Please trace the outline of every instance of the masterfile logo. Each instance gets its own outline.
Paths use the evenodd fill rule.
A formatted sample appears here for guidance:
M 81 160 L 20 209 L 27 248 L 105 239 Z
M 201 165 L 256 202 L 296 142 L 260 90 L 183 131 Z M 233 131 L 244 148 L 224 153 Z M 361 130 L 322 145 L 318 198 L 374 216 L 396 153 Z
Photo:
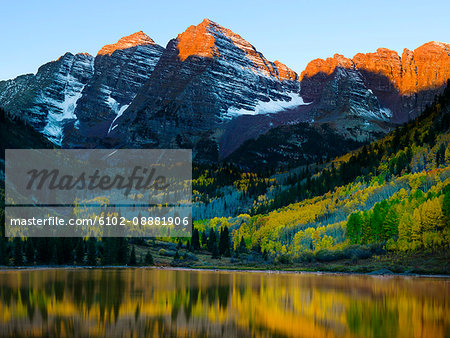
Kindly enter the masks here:
M 5 154 L 6 226 L 7 236 L 135 236 L 141 237 L 160 236 L 189 236 L 192 216 L 191 206 L 192 186 L 192 150 L 97 149 L 89 150 L 17 150 L 7 149 Z

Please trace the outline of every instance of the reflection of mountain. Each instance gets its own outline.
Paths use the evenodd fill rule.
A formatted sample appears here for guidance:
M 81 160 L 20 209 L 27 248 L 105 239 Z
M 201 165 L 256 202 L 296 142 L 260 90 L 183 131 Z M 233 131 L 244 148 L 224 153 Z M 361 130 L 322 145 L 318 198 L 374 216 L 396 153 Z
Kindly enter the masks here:
M 384 135 L 393 125 L 415 118 L 443 87 L 450 74 L 450 47 L 447 43 L 430 42 L 411 51 L 405 49 L 400 57 L 396 52 L 382 48 L 373 53 L 355 55 L 352 59 L 339 55 L 324 60 L 318 59 L 311 61 L 300 76 L 280 62 L 267 60 L 256 48 L 240 36 L 210 20 L 206 19 L 197 26 L 191 26 L 172 40 L 163 48 L 142 32 L 137 32 L 101 49 L 95 58 L 86 54 L 66 54 L 57 60 L 41 66 L 36 75 L 24 75 L 12 80 L 0 81 L 0 105 L 8 112 L 25 120 L 55 143 L 68 147 L 172 147 L 193 148 L 197 160 L 217 160 L 230 155 L 248 139 L 254 139 L 274 128 L 306 122 L 317 128 L 319 135 L 324 124 L 342 140 L 365 141 Z M 290 146 L 289 137 L 283 137 L 279 147 Z M 256 144 L 255 151 L 268 156 L 265 148 Z M 325 157 L 330 155 L 325 145 L 320 154 Z M 288 128 L 279 130 L 290 132 Z
M 9 277 L 0 279 L 0 334 L 38 335 L 127 336 L 135 332 L 144 332 L 150 336 L 263 336 L 272 335 L 313 337 L 338 336 L 404 336 L 427 335 L 435 337 L 444 337 L 449 323 L 445 315 L 449 309 L 445 281 L 429 279 L 376 278 L 360 276 L 347 276 L 210 272 L 131 269 L 103 270 L 54 270 L 1 272 Z

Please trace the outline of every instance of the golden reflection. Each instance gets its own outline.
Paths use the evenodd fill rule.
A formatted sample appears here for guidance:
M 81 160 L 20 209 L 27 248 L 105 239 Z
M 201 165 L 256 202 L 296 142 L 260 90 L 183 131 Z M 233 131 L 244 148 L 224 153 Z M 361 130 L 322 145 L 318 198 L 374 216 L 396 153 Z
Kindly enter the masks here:
M 0 335 L 15 335 L 40 336 L 44 335 L 109 336 L 159 335 L 182 336 L 257 336 L 352 337 L 356 336 L 373 337 L 448 337 L 450 332 L 449 306 L 450 286 L 448 279 L 428 278 L 357 276 L 199 271 L 146 269 L 43 269 L 45 270 L 0 271 Z

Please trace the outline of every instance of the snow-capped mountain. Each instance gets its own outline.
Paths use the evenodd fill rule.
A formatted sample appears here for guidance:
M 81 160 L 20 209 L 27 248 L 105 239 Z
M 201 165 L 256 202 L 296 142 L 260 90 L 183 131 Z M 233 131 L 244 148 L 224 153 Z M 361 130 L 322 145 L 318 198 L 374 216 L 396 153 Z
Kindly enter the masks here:
M 95 57 L 85 54 L 66 54 L 55 61 L 42 65 L 36 74 L 23 75 L 9 81 L 0 81 L 0 106 L 11 115 L 18 116 L 37 129 L 53 142 L 66 147 L 177 147 L 192 148 L 197 159 L 213 160 L 228 157 L 250 139 L 273 140 L 275 135 L 293 130 L 303 141 L 301 128 L 282 127 L 306 123 L 326 132 L 324 139 L 336 139 L 332 134 L 354 141 L 365 141 L 382 135 L 395 126 L 417 116 L 443 88 L 450 77 L 450 44 L 438 42 L 430 42 L 411 51 L 405 49 L 400 57 L 395 51 L 381 48 L 374 53 L 358 54 L 351 59 L 337 54 L 332 58 L 312 60 L 300 76 L 279 61 L 272 62 L 242 37 L 210 20 L 206 19 L 197 26 L 190 26 L 163 48 L 141 31 L 122 38 L 116 43 L 104 46 Z M 253 142 L 238 154 L 254 153 L 269 154 L 264 147 Z M 299 140 L 277 136 L 277 147 L 283 148 L 284 138 L 293 144 Z M 277 127 L 277 131 L 264 138 L 258 137 Z M 315 135 L 315 131 L 309 130 L 307 135 Z
M 84 88 L 93 75 L 93 57 L 87 54 L 75 54 L 67 53 L 57 60 L 41 66 L 35 75 L 30 74 L 18 77 L 12 80 L 0 82 L 0 105 L 10 114 L 20 117 L 40 131 L 54 143 L 61 144 L 65 122 L 76 119 L 74 112 L 78 101 Z
M 331 58 L 312 60 L 301 74 L 301 95 L 308 102 L 312 102 L 312 109 L 310 113 L 316 123 L 329 123 L 342 135 L 358 140 L 365 140 L 377 133 L 383 133 L 394 124 L 403 123 L 418 116 L 427 106 L 432 104 L 435 95 L 441 91 L 450 77 L 450 44 L 438 42 L 429 42 L 412 51 L 405 49 L 400 57 L 395 51 L 380 47 L 375 53 L 357 54 L 351 59 L 338 54 Z
M 209 148 L 214 151 L 222 133 L 227 127 L 229 121 L 241 115 L 253 115 L 274 113 L 304 104 L 299 94 L 300 86 L 296 73 L 278 61 L 270 62 L 251 44 L 235 33 L 209 20 L 205 20 L 197 26 L 192 26 L 169 42 L 153 73 L 131 104 L 118 120 L 117 136 L 126 137 L 128 144 L 167 147 L 185 146 L 204 149 Z M 120 131 L 126 131 L 125 135 L 120 135 Z
M 75 54 L 67 53 L 55 61 L 50 62 L 40 67 L 36 75 L 29 74 L 10 80 L 0 82 L 0 104 L 8 113 L 19 116 L 33 126 L 56 144 L 68 146 L 85 145 L 89 142 L 89 137 L 95 134 L 94 143 L 106 136 L 116 117 L 122 113 L 131 102 L 142 85 L 149 77 L 164 49 L 141 31 L 122 38 L 117 43 L 104 46 L 95 57 L 85 53 Z
M 84 144 L 92 139 L 95 144 L 100 139 L 106 137 L 110 131 L 117 127 L 114 122 L 130 104 L 141 87 L 149 78 L 165 48 L 156 43 L 141 31 L 122 38 L 117 43 L 104 46 L 98 53 L 94 61 L 94 74 L 83 90 L 75 111 L 77 119 L 75 126 L 70 132 L 66 140 L 65 144 Z

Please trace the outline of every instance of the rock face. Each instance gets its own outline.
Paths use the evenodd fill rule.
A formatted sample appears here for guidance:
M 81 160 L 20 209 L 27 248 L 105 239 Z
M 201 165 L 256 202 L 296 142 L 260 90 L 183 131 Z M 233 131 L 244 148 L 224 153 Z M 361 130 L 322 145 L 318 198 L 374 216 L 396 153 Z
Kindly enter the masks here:
M 429 42 L 412 51 L 405 49 L 400 57 L 395 51 L 382 48 L 373 53 L 359 54 L 350 59 L 338 54 L 330 58 L 312 60 L 300 76 L 279 61 L 270 62 L 252 45 L 240 36 L 210 20 L 206 19 L 197 26 L 190 26 L 163 48 L 141 31 L 122 38 L 116 43 L 104 46 L 95 58 L 87 54 L 67 54 L 40 67 L 36 75 L 24 75 L 8 81 L 0 81 L 0 105 L 8 112 L 25 120 L 52 141 L 65 147 L 174 147 L 193 148 L 195 159 L 213 161 L 223 158 L 239 158 L 239 163 L 253 157 L 254 162 L 262 163 L 274 156 L 285 162 L 305 149 L 301 144 L 334 140 L 336 147 L 321 147 L 329 154 L 340 149 L 381 136 L 395 126 L 417 116 L 443 88 L 450 77 L 450 44 L 436 42 Z M 280 137 L 284 133 L 294 133 L 296 137 Z M 300 123 L 308 123 L 308 127 L 291 127 Z M 268 139 L 273 150 L 263 148 Z M 322 158 L 328 154 L 317 154 L 315 150 L 312 155 Z M 247 140 L 245 147 L 232 156 Z M 266 137 L 259 137 L 278 127 Z M 344 143 L 339 143 L 336 137 L 345 139 Z M 308 143 L 302 132 L 308 132 Z M 279 153 L 276 147 L 288 150 Z
M 98 53 L 94 61 L 94 74 L 84 89 L 76 107 L 75 114 L 78 119 L 74 129 L 66 141 L 72 144 L 91 142 L 97 143 L 109 133 L 115 126 L 113 122 L 128 106 L 134 98 L 140 88 L 148 79 L 165 48 L 156 43 L 141 31 L 122 38 L 117 43 L 104 46 Z
M 0 104 L 8 113 L 20 116 L 56 144 L 68 147 L 79 146 L 98 146 L 107 135 L 115 118 L 127 108 L 142 85 L 148 79 L 164 49 L 141 31 L 121 39 L 117 43 L 104 46 L 95 58 L 88 54 L 75 54 L 67 53 L 57 60 L 41 66 L 35 76 L 31 74 L 0 82 Z
M 84 88 L 93 75 L 93 57 L 88 54 L 75 54 L 67 53 L 55 61 L 50 62 L 40 67 L 36 75 L 24 75 L 11 80 L 0 82 L 0 105 L 11 114 L 19 116 L 33 126 L 56 144 L 61 144 L 65 121 L 75 119 L 74 110 Z
M 394 51 L 380 47 L 375 53 L 357 54 L 351 59 L 338 55 L 325 60 L 319 59 L 311 61 L 301 75 L 301 94 L 305 100 L 315 103 L 314 115 L 316 121 L 322 121 L 333 120 L 335 125 L 344 135 L 348 135 L 354 138 L 365 138 L 373 132 L 383 130 L 379 122 L 402 123 L 416 117 L 426 106 L 431 104 L 435 95 L 441 91 L 450 77 L 450 45 L 438 42 L 429 42 L 412 51 L 405 49 L 401 57 Z M 361 119 L 365 121 L 378 121 L 369 125 L 358 123 Z
M 230 120 L 242 114 L 254 115 L 279 111 L 290 106 L 297 106 L 303 102 L 299 95 L 298 75 L 280 62 L 270 62 L 248 42 L 238 35 L 206 18 L 199 26 L 192 26 L 169 42 L 154 71 L 148 81 L 142 88 L 130 106 L 118 120 L 118 132 L 125 131 L 126 135 L 117 137 L 126 137 L 129 144 L 146 146 L 173 147 L 194 147 L 211 148 L 212 152 L 217 152 L 217 142 Z

